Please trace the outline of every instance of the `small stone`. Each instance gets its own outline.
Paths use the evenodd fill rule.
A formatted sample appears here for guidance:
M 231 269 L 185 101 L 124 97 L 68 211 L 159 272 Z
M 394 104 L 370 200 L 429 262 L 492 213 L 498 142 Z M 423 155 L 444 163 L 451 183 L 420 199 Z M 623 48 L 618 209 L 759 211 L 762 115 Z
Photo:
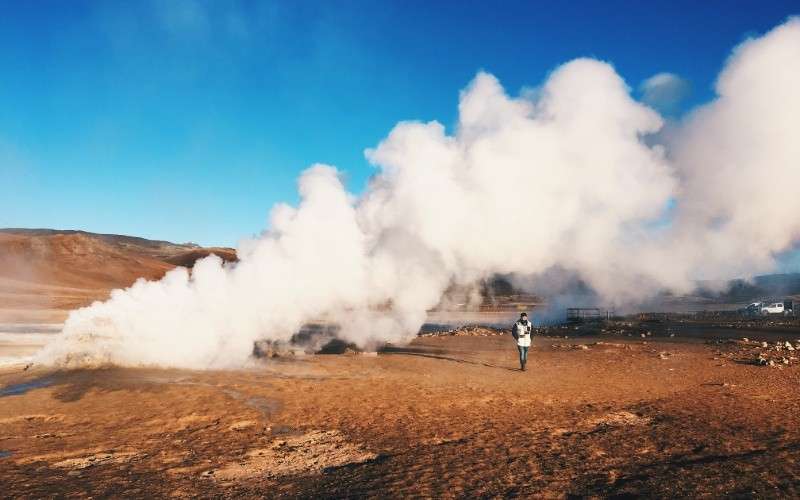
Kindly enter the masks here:
M 769 345 L 767 342 L 762 342 L 761 345 L 762 348 L 766 348 L 770 346 Z

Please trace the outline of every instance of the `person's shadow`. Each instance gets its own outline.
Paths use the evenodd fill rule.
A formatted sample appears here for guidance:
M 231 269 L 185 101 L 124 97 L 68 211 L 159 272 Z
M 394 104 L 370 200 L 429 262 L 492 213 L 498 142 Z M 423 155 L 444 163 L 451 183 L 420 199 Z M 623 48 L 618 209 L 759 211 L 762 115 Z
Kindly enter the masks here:
M 417 347 L 407 346 L 403 347 L 395 346 L 385 346 L 379 352 L 382 354 L 393 354 L 415 356 L 448 361 L 465 364 L 467 364 L 511 371 L 523 371 L 519 368 L 511 368 L 481 361 L 478 361 L 455 357 L 450 353 L 444 350 L 421 347 Z

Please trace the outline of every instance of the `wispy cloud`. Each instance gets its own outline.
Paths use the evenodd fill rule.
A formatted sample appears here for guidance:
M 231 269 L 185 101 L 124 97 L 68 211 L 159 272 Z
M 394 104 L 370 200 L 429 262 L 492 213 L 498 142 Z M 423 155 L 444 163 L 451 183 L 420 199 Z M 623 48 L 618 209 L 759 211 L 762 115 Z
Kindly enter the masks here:
M 642 101 L 660 112 L 667 115 L 672 115 L 678 112 L 681 105 L 691 92 L 691 87 L 688 81 L 675 74 L 666 72 L 662 72 L 652 76 L 643 81 L 640 86 L 641 98 Z
M 207 6 L 195 0 L 155 0 L 152 4 L 152 11 L 159 25 L 171 35 L 180 37 L 189 36 L 205 36 L 211 27 L 210 16 Z

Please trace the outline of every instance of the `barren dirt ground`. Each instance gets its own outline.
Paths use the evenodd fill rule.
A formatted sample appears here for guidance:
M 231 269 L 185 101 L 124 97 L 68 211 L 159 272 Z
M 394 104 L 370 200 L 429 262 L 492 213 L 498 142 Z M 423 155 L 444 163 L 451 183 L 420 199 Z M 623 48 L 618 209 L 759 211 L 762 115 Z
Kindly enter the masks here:
M 5 497 L 115 496 L 120 497 L 210 496 L 221 497 L 374 497 L 611 496 L 616 495 L 797 497 L 800 492 L 800 366 L 755 366 L 737 358 L 736 346 L 667 340 L 537 338 L 527 373 L 517 370 L 514 342 L 508 337 L 428 337 L 378 355 L 322 355 L 264 361 L 249 370 L 214 372 L 115 368 L 66 372 L 8 371 L 0 375 L 0 479 Z

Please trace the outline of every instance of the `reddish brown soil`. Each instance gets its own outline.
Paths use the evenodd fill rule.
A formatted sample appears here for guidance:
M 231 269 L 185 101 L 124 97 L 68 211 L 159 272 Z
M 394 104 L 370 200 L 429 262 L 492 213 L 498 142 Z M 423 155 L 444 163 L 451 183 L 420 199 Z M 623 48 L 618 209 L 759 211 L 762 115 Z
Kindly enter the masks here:
M 214 372 L 111 368 L 102 370 L 59 372 L 16 372 L 0 375 L 0 470 L 5 497 L 106 496 L 147 498 L 173 496 L 254 497 L 530 497 L 641 495 L 651 497 L 719 497 L 723 496 L 794 497 L 800 494 L 800 366 L 757 367 L 723 354 L 739 345 L 659 340 L 608 339 L 582 350 L 573 340 L 537 338 L 527 373 L 516 370 L 515 349 L 508 336 L 480 337 L 422 337 L 407 347 L 376 355 L 324 355 L 262 361 L 250 370 Z M 34 382 L 30 390 L 15 385 L 22 382 Z

